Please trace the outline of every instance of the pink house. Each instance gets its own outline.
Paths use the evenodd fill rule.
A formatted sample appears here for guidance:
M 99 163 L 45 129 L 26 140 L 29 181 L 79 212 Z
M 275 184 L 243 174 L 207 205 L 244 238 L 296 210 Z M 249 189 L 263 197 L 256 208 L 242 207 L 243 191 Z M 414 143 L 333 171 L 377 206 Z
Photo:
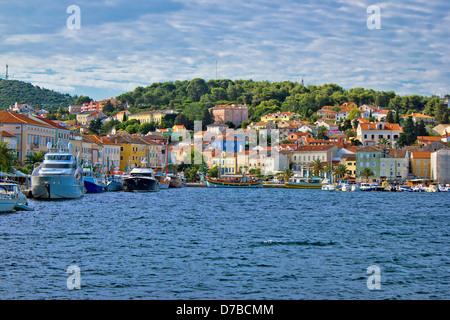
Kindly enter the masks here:
M 215 123 L 225 123 L 229 121 L 236 125 L 236 126 L 240 125 L 244 121 L 248 121 L 248 106 L 244 105 L 238 105 L 232 104 L 230 105 L 218 105 L 214 107 L 209 109 L 212 113 L 214 117 Z

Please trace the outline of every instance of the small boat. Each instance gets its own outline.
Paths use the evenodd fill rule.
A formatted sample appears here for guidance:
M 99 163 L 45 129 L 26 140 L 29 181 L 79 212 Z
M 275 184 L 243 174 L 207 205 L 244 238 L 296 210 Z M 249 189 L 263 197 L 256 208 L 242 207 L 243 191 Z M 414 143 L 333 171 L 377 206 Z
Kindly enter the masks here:
M 291 178 L 286 182 L 285 183 L 286 188 L 303 189 L 322 189 L 322 186 L 321 179 L 317 177 L 307 178 L 295 177 L 295 176 Z
M 245 175 L 234 175 L 224 176 L 220 178 L 216 178 L 206 177 L 206 186 L 212 188 L 225 188 L 223 187 L 230 188 L 261 188 L 263 185 L 263 179 L 250 178 Z
M 99 193 L 106 192 L 107 190 L 107 183 L 100 173 L 96 173 L 89 167 L 84 167 L 83 170 L 82 174 L 83 178 L 84 186 L 86 190 L 86 193 Z
M 329 191 L 335 191 L 336 187 L 334 184 L 326 184 L 322 186 L 322 190 Z
M 123 175 L 121 174 L 114 174 L 112 175 L 106 179 L 107 181 L 107 183 L 106 188 L 108 192 L 118 191 L 122 191 L 124 189 L 123 182 Z
M 342 186 L 341 191 L 351 191 L 351 187 L 350 184 L 346 183 L 341 184 Z
M 82 174 L 82 169 L 78 162 L 78 158 L 68 151 L 73 147 L 70 142 L 67 147 L 58 142 L 56 145 L 58 151 L 53 152 L 49 152 L 44 155 L 44 160 L 41 164 L 36 164 L 31 176 L 31 188 L 33 197 L 40 199 L 70 199 L 79 198 L 84 195 L 83 189 L 84 189 Z M 47 146 L 49 150 L 53 148 L 50 142 Z
M 20 211 L 31 211 L 35 210 L 33 208 L 29 206 L 27 197 L 25 196 L 21 190 L 20 186 L 15 182 L 11 181 L 7 181 L 5 182 L 0 182 L 0 186 L 7 191 L 6 192 L 6 193 L 16 199 L 16 203 L 14 207 L 15 210 Z
M 17 197 L 16 199 L 13 195 L 8 194 L 8 193 L 5 187 L 1 186 L 0 187 L 0 213 L 10 212 L 14 212 L 17 201 Z
M 426 186 L 424 190 L 426 191 L 424 192 L 439 192 L 439 190 L 435 185 L 431 185 L 427 187 Z
M 447 187 L 442 184 L 439 184 L 438 187 L 439 191 L 442 192 L 448 192 L 450 191 L 450 187 L 447 186 Z
M 399 186 L 398 189 L 399 192 L 411 192 L 412 190 L 410 187 L 402 185 L 403 186 Z
M 351 187 L 351 191 L 361 191 L 359 186 L 356 184 L 352 184 Z
M 156 192 L 160 190 L 159 184 L 155 177 L 152 169 L 148 167 L 142 167 L 138 168 L 133 168 L 131 171 L 129 176 L 124 177 L 123 182 L 125 191 L 134 192 Z M 143 160 L 142 163 L 146 165 L 146 160 Z
M 374 191 L 372 185 L 368 183 L 361 183 L 360 187 L 360 191 Z
M 169 187 L 172 188 L 182 188 L 186 186 L 186 181 L 181 177 L 177 175 L 169 175 Z
M 170 177 L 169 177 L 164 174 L 158 174 L 160 175 L 156 175 L 155 177 L 159 184 L 159 188 L 162 189 L 169 189 L 170 183 Z

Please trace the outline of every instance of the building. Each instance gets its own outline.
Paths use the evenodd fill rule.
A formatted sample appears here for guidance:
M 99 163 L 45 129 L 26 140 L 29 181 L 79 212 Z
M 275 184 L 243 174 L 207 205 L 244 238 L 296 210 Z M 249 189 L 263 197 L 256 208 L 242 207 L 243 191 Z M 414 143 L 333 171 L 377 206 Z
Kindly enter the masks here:
M 435 117 L 430 116 L 422 114 L 416 113 L 411 113 L 413 114 L 406 115 L 401 118 L 404 120 L 405 120 L 410 117 L 412 117 L 412 118 L 415 123 L 420 121 L 424 121 L 425 124 L 434 124 L 435 122 Z
M 130 115 L 130 112 L 126 110 L 119 112 L 113 116 L 112 117 L 113 120 L 117 120 L 121 122 L 125 121 L 124 120 L 124 116 L 126 116 L 128 120 L 128 116 Z
M 134 119 L 138 120 L 140 124 L 147 123 L 152 123 L 152 122 L 157 124 L 161 123 L 163 117 L 170 114 L 177 114 L 177 111 L 167 109 L 165 110 L 144 111 L 135 114 L 127 115 L 128 120 Z
M 373 179 L 380 179 L 380 166 L 381 150 L 375 146 L 369 145 L 364 147 L 358 148 L 356 152 L 356 175 L 361 177 L 361 171 L 365 168 L 370 168 L 374 173 Z
M 14 135 L 6 131 L 0 131 L 0 142 L 3 143 L 7 144 L 8 148 L 12 149 L 17 155 L 17 144 L 18 138 Z
M 384 151 L 381 153 L 380 164 L 380 173 L 379 175 L 381 180 L 387 180 L 390 182 L 394 182 L 401 183 L 405 182 L 408 176 L 409 172 L 410 163 L 409 159 L 410 155 L 409 151 L 405 149 L 392 149 L 388 152 Z
M 218 124 L 223 124 L 228 122 L 232 122 L 235 126 L 239 126 L 243 122 L 248 120 L 248 105 L 238 105 L 232 104 L 230 105 L 217 105 L 209 109 L 212 113 L 214 117 L 214 122 Z
M 337 112 L 333 110 L 324 108 L 323 108 L 319 110 L 318 109 L 317 114 L 321 117 L 319 118 L 332 120 L 336 119 Z
M 0 111 L 0 131 L 5 131 L 16 137 L 17 143 L 17 149 L 18 159 L 24 163 L 26 159 L 26 155 L 35 152 L 41 152 L 39 151 L 48 152 L 47 145 L 50 141 L 51 145 L 55 145 L 56 139 L 56 132 L 55 127 L 42 123 L 20 114 L 14 112 Z
M 333 121 L 320 119 L 319 120 L 315 122 L 315 123 L 318 129 L 319 128 L 323 126 L 329 131 L 337 131 L 338 129 L 338 125 L 336 125 Z
M 77 122 L 82 125 L 84 126 L 88 126 L 91 121 L 98 119 L 102 119 L 106 117 L 106 116 L 103 112 L 99 111 L 84 111 L 76 115 Z
M 431 175 L 431 179 L 443 184 L 450 184 L 450 149 L 441 149 L 431 154 L 430 159 Z
M 348 176 L 354 178 L 356 178 L 356 154 L 355 154 L 345 153 L 347 154 L 342 154 L 340 158 L 340 164 L 342 164 L 346 166 L 348 171 Z
M 82 112 L 81 109 L 82 111 L 82 106 L 80 105 L 72 105 L 68 107 L 68 110 L 70 114 L 77 114 Z
M 379 140 L 384 138 L 388 140 L 392 145 L 396 145 L 399 137 L 402 130 L 399 124 L 394 124 L 382 122 L 374 122 L 372 123 L 359 123 L 356 133 L 357 133 L 357 138 L 364 146 L 371 145 L 377 145 L 379 142 Z
M 332 162 L 337 155 L 339 148 L 335 145 L 322 145 L 320 146 L 300 146 L 292 152 L 292 158 L 291 165 L 292 169 L 304 177 L 308 177 L 312 176 L 312 170 L 311 163 L 318 159 L 323 163 Z
M 417 178 L 429 179 L 431 176 L 431 165 L 430 161 L 432 152 L 428 151 L 414 151 L 411 153 L 410 166 L 410 170 L 413 175 Z
M 223 151 L 221 152 L 215 153 L 212 157 L 212 167 L 217 166 L 219 169 L 220 174 L 224 175 L 229 174 L 236 174 L 238 173 L 237 164 L 237 157 L 236 153 Z
M 436 126 L 432 129 L 433 132 L 442 136 L 443 136 L 447 133 L 450 133 L 450 124 L 440 124 Z
M 294 119 L 299 119 L 301 116 L 299 114 L 292 112 L 275 112 L 277 113 L 272 113 L 265 115 L 261 117 L 261 122 L 271 122 L 278 123 L 282 121 L 288 121 Z

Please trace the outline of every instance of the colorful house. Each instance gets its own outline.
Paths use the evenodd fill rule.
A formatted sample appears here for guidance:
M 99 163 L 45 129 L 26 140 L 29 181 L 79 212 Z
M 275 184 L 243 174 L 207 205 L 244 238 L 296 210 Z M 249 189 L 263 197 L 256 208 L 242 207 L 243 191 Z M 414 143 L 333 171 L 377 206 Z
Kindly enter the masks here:
M 430 116 L 418 113 L 411 113 L 413 114 L 403 116 L 402 119 L 405 120 L 409 117 L 413 117 L 412 118 L 414 122 L 418 122 L 423 120 L 425 124 L 434 124 L 435 122 L 435 117 Z
M 411 154 L 410 166 L 411 172 L 417 178 L 429 179 L 431 176 L 431 163 L 430 161 L 432 152 L 428 151 L 413 151 Z

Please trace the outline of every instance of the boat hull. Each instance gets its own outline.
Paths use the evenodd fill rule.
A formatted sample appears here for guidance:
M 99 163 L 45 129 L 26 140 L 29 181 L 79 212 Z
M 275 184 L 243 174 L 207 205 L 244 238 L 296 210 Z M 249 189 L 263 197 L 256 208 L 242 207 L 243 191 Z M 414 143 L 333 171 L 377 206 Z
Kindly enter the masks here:
M 86 193 L 102 193 L 107 191 L 106 185 L 100 184 L 98 184 L 94 182 L 86 180 L 84 180 L 84 186 L 86 190 Z
M 73 199 L 82 197 L 84 193 L 83 191 L 84 187 L 82 180 L 78 180 L 73 176 L 31 176 L 31 186 L 32 194 L 33 198 L 42 199 Z
M 164 182 L 159 182 L 159 188 L 162 189 L 169 189 L 170 184 L 169 181 L 162 181 Z
M 125 191 L 134 192 L 155 192 L 159 191 L 159 184 L 155 179 L 151 179 L 140 177 L 133 177 L 129 178 L 125 178 L 124 181 L 124 189 Z
M 216 181 L 208 179 L 206 181 L 206 186 L 212 188 L 260 188 L 264 185 L 262 180 L 254 182 L 236 182 L 220 181 Z
M 15 211 L 15 206 L 17 202 L 17 200 L 15 199 L 11 199 L 3 198 L 1 199 L 0 200 L 0 213 L 9 212 L 11 212 Z
M 286 188 L 299 189 L 322 189 L 322 184 L 308 183 L 302 183 L 290 182 L 286 182 L 285 185 Z
M 123 183 L 121 182 L 114 181 L 110 181 L 107 185 L 106 187 L 107 191 L 111 192 L 116 191 L 122 191 L 124 188 Z
M 180 188 L 185 187 L 185 183 L 181 182 L 174 182 L 170 181 L 169 183 L 169 187 L 172 188 Z

